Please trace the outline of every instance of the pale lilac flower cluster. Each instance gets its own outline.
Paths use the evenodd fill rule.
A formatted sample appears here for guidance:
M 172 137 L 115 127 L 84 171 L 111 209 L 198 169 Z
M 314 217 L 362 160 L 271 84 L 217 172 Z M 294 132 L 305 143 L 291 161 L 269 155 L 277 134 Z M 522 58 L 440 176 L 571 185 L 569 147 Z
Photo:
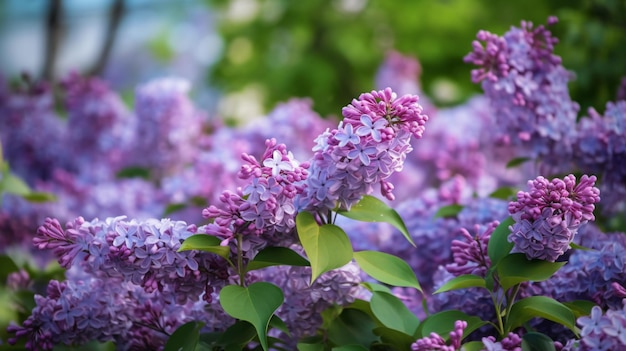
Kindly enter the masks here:
M 472 71 L 472 81 L 476 83 L 481 82 L 483 90 L 490 100 L 495 113 L 493 122 L 499 129 L 499 136 L 502 142 L 520 146 L 528 154 L 523 156 L 560 159 L 559 155 L 567 154 L 569 142 L 574 132 L 579 105 L 570 99 L 567 83 L 573 75 L 562 67 L 560 58 L 553 53 L 557 40 L 543 24 L 535 28 L 530 22 L 522 22 L 521 28 L 513 27 L 501 37 L 486 31 L 479 31 L 477 38 L 473 43 L 473 51 L 466 56 L 464 61 L 480 67 Z M 558 20 L 553 17 L 548 19 L 549 26 Z
M 317 144 L 313 150 L 317 152 L 311 162 L 310 175 L 306 183 L 306 192 L 299 201 L 300 207 L 306 210 L 324 213 L 337 207 L 348 209 L 364 195 L 372 193 L 374 185 L 379 185 L 384 197 L 393 200 L 393 185 L 386 180 L 392 173 L 401 170 L 407 153 L 411 151 L 410 137 L 421 138 L 428 117 L 422 113 L 422 108 L 416 95 L 405 95 L 399 98 L 388 88 L 384 90 L 362 94 L 349 105 L 343 108 L 342 112 L 344 119 L 335 130 L 323 132 L 316 140 Z
M 595 219 L 593 212 L 595 205 L 600 200 L 599 191 L 595 186 L 596 177 L 584 175 L 576 185 L 576 177 L 571 174 L 562 179 L 556 178 L 550 181 L 541 176 L 528 182 L 529 192 L 520 191 L 517 195 L 517 201 L 509 202 L 509 211 L 516 223 L 510 227 L 511 233 L 508 240 L 514 244 L 513 252 L 520 252 L 526 254 L 527 259 L 538 259 L 550 261 L 554 261 L 566 252 L 580 226 Z
M 602 180 L 600 188 L 607 196 L 602 199 L 603 212 L 610 213 L 617 213 L 626 209 L 624 198 L 626 194 L 626 186 L 623 181 L 626 176 L 626 101 L 608 102 L 603 116 L 595 110 L 590 108 L 588 118 L 582 118 L 578 124 L 577 133 L 574 145 L 574 162 L 582 172 L 598 175 Z
M 461 342 L 463 338 L 463 333 L 468 324 L 466 321 L 458 320 L 454 323 L 454 328 L 450 333 L 449 344 L 439 335 L 433 332 L 427 337 L 416 340 L 411 346 L 411 351 L 434 351 L 438 350 L 445 351 L 454 351 L 461 350 Z
M 79 273 L 74 277 L 70 275 L 66 281 L 60 282 L 53 280 L 48 284 L 46 296 L 35 295 L 35 306 L 30 315 L 20 326 L 14 324 L 8 327 L 8 332 L 15 335 L 8 340 L 11 345 L 22 339 L 26 340 L 26 350 L 50 350 L 59 345 L 69 345 L 78 346 L 94 340 L 99 342 L 114 341 L 118 350 L 159 350 L 163 348 L 170 334 L 183 324 L 192 320 L 204 322 L 209 331 L 223 330 L 235 320 L 226 315 L 217 304 L 207 304 L 203 301 L 176 304 L 167 297 L 157 292 L 147 293 L 139 286 L 116 279 L 103 279 Z
M 164 78 L 151 81 L 137 88 L 135 100 L 135 111 L 138 127 L 133 147 L 135 154 L 134 165 L 144 166 L 166 174 L 178 171 L 184 166 L 193 161 L 197 150 L 196 144 L 202 132 L 204 115 L 197 110 L 188 96 L 190 86 L 188 81 L 175 78 Z
M 237 235 L 250 236 L 262 236 L 264 241 L 268 244 L 279 244 L 288 245 L 294 242 L 295 238 L 292 232 L 295 225 L 296 208 L 293 201 L 303 190 L 303 183 L 307 176 L 308 163 L 300 164 L 286 148 L 285 144 L 277 144 L 275 139 L 266 140 L 266 149 L 259 162 L 254 156 L 243 153 L 242 158 L 246 163 L 240 168 L 239 177 L 247 181 L 247 185 L 236 192 L 226 191 L 220 196 L 221 207 L 212 205 L 202 211 L 204 218 L 215 220 L 213 222 L 201 228 L 202 232 L 222 238 L 225 245 Z
M 0 80 L 0 139 L 2 146 L 4 160 L 9 163 L 12 171 L 30 184 L 40 179 L 48 179 L 55 168 L 60 166 L 67 167 L 71 161 L 71 157 L 58 157 L 67 153 L 64 144 L 68 133 L 61 120 L 54 112 L 54 99 L 49 85 L 41 83 L 37 85 L 27 81 L 20 89 L 11 90 L 6 86 L 6 82 Z
M 288 325 L 291 336 L 281 335 L 282 339 L 292 339 L 288 343 L 294 346 L 297 340 L 308 336 L 314 336 L 322 325 L 322 312 L 333 306 L 345 307 L 365 293 L 365 289 L 361 285 L 361 272 L 357 265 L 352 262 L 340 268 L 325 273 L 318 277 L 313 284 L 309 284 L 311 275 L 310 267 L 294 267 L 282 266 L 270 267 L 262 272 L 265 279 L 277 285 L 283 290 L 285 297 L 285 302 L 281 305 L 276 314 Z
M 229 277 L 228 266 L 226 261 L 214 254 L 195 251 L 177 252 L 183 240 L 196 233 L 196 227 L 179 221 L 149 219 L 144 221 L 128 220 L 124 216 L 102 220 L 96 219 L 88 223 L 81 217 L 67 223 L 64 230 L 58 220 L 48 218 L 38 231 L 38 235 L 33 240 L 34 245 L 41 250 L 47 249 L 54 253 L 62 267 L 67 268 L 78 266 L 93 276 L 105 279 L 115 278 L 141 286 L 147 292 L 157 291 L 174 299 L 181 304 L 189 300 L 195 301 L 202 297 L 205 301 L 211 301 L 213 292 L 226 284 Z
M 522 346 L 522 338 L 517 334 L 513 333 L 509 333 L 506 337 L 497 342 L 494 336 L 483 337 L 482 340 L 484 347 L 483 351 L 522 351 L 521 344 Z
M 560 301 L 586 300 L 593 301 L 601 307 L 615 309 L 620 308 L 623 295 L 614 283 L 624 284 L 626 280 L 626 259 L 622 256 L 626 249 L 626 235 L 622 233 L 615 233 L 605 234 L 596 227 L 590 224 L 581 229 L 577 235 L 577 243 L 592 250 L 576 250 L 570 255 L 566 264 L 549 279 L 538 284 L 540 294 L 550 296 Z
M 73 72 L 62 80 L 61 84 L 64 94 L 65 108 L 68 114 L 67 121 L 68 132 L 66 142 L 68 146 L 68 151 L 72 151 L 74 166 L 70 171 L 92 179 L 108 179 L 111 173 L 121 169 L 126 161 L 130 143 L 134 142 L 133 133 L 135 126 L 135 120 L 118 94 L 110 89 L 105 82 L 97 78 L 87 78 Z
M 562 350 L 574 351 L 609 350 L 621 350 L 626 348 L 626 307 L 615 309 L 610 309 L 605 312 L 598 306 L 593 306 L 590 316 L 583 316 L 577 319 L 577 323 L 581 329 L 580 336 L 580 340 L 573 342 Z M 626 306 L 626 299 L 623 304 Z

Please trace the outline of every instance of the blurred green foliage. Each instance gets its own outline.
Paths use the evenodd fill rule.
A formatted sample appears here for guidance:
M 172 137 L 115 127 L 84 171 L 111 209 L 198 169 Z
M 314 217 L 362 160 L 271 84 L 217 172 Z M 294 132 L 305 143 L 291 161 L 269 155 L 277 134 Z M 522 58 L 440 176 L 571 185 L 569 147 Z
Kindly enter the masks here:
M 313 97 L 316 110 L 322 114 L 338 114 L 342 106 L 362 92 L 373 89 L 375 72 L 388 50 L 393 49 L 419 58 L 422 66 L 422 83 L 425 91 L 439 105 L 459 103 L 481 89 L 470 82 L 470 67 L 461 60 L 471 49 L 471 43 L 480 28 L 502 35 L 512 25 L 518 26 L 523 19 L 544 25 L 549 15 L 557 15 L 561 22 L 552 30 L 561 40 L 556 53 L 562 55 L 567 68 L 576 72 L 578 79 L 571 85 L 573 97 L 582 107 L 595 106 L 603 112 L 606 100 L 613 99 L 621 76 L 626 75 L 626 0 L 530 0 L 517 2 L 486 0 L 434 0 L 428 1 L 378 0 L 205 0 L 217 14 L 218 30 L 224 40 L 224 49 L 220 58 L 208 74 L 209 81 L 227 93 L 240 91 L 252 84 L 263 89 L 265 109 L 294 96 Z M 442 81 L 454 84 L 458 94 L 451 99 L 437 100 L 436 85 Z

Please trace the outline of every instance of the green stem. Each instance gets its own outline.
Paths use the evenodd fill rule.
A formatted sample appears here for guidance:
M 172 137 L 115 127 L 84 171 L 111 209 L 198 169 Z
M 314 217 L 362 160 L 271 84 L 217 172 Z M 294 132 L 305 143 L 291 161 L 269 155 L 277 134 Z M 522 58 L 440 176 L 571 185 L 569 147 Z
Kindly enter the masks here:
M 495 310 L 498 324 L 496 328 L 501 337 L 504 337 L 504 325 L 502 316 L 501 311 L 501 304 L 497 299 L 493 292 L 490 291 L 490 293 Z
M 239 276 L 239 284 L 241 287 L 245 287 L 245 268 L 243 262 L 242 239 L 243 241 L 242 236 L 241 234 L 237 234 L 237 268 Z
M 515 300 L 520 289 L 520 284 L 516 284 L 512 289 L 513 290 L 509 289 L 510 294 L 507 294 L 507 299 L 506 303 L 507 303 L 505 314 L 505 315 L 507 319 L 509 315 Z M 510 332 L 507 329 L 506 333 Z

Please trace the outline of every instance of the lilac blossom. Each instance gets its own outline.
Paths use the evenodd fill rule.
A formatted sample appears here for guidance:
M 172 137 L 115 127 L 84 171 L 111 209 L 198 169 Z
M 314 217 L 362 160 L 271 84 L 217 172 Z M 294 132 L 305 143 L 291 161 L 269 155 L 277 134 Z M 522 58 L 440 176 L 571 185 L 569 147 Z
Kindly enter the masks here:
M 563 350 L 580 351 L 603 350 L 620 350 L 626 348 L 626 307 L 621 307 L 626 305 L 626 299 L 620 308 L 610 309 L 604 312 L 599 306 L 593 306 L 590 316 L 583 316 L 578 318 L 577 323 L 581 329 L 581 335 L 580 340 L 569 343 L 568 347 Z
M 491 235 L 500 222 L 494 221 L 487 224 L 485 229 L 481 229 L 479 225 L 475 225 L 474 230 L 477 234 L 473 237 L 468 230 L 464 228 L 460 228 L 460 232 L 464 240 L 453 240 L 451 244 L 451 248 L 453 259 L 453 263 L 446 265 L 446 269 L 451 273 L 457 276 L 467 274 L 471 274 L 485 277 L 487 271 L 491 266 L 491 261 L 487 253 L 487 248 Z
M 600 189 L 607 196 L 603 198 L 601 204 L 604 213 L 611 214 L 621 212 L 626 209 L 626 203 L 623 199 L 626 194 L 626 187 L 623 181 L 626 174 L 626 101 L 608 102 L 603 116 L 594 109 L 589 110 L 588 117 L 582 118 L 578 124 L 577 133 L 574 143 L 574 162 L 581 171 L 596 174 L 601 178 Z
M 194 251 L 177 252 L 183 240 L 196 233 L 196 227 L 179 221 L 149 219 L 144 221 L 127 220 L 124 216 L 102 220 L 96 219 L 88 223 L 81 217 L 67 223 L 64 229 L 57 220 L 48 218 L 38 231 L 38 235 L 32 241 L 39 250 L 51 250 L 63 268 L 78 266 L 91 275 L 105 279 L 114 278 L 141 286 L 147 292 L 158 291 L 165 295 L 169 295 L 181 304 L 188 300 L 195 301 L 201 298 L 211 302 L 213 292 L 228 283 L 229 268 L 225 260 L 213 254 Z
M 463 333 L 468 324 L 467 321 L 457 320 L 454 325 L 454 329 L 450 333 L 449 346 L 441 336 L 433 332 L 427 337 L 416 340 L 411 346 L 411 351 L 432 351 L 436 350 L 447 351 L 452 351 L 461 350 L 461 342 L 463 338 Z
M 174 78 L 164 78 L 151 81 L 138 87 L 136 91 L 135 112 L 138 120 L 135 133 L 136 137 L 132 148 L 136 156 L 132 165 L 147 167 L 159 172 L 158 177 L 178 171 L 193 160 L 197 152 L 197 143 L 203 128 L 204 115 L 198 111 L 188 97 L 190 86 L 186 80 Z
M 390 200 L 394 198 L 392 184 L 386 180 L 392 173 L 401 170 L 406 156 L 412 149 L 410 142 L 411 137 L 421 138 L 428 117 L 422 113 L 422 108 L 416 95 L 405 95 L 399 98 L 388 88 L 384 90 L 362 94 L 342 110 L 344 118 L 337 128 L 323 133 L 316 139 L 315 154 L 312 161 L 305 192 L 298 201 L 300 209 L 324 212 L 334 209 L 338 203 L 341 208 L 348 209 L 364 195 L 373 193 L 375 185 L 379 185 L 383 196 Z M 324 187 L 321 192 L 319 186 Z
M 567 84 L 572 78 L 572 74 L 563 68 L 560 58 L 553 53 L 557 40 L 543 24 L 534 28 L 531 22 L 522 22 L 520 27 L 512 27 L 503 37 L 481 30 L 473 44 L 473 51 L 466 56 L 464 60 L 479 67 L 472 71 L 472 82 L 480 83 L 494 110 L 494 125 L 499 128 L 497 134 L 502 143 L 516 145 L 521 148 L 522 156 L 538 157 L 544 160 L 544 165 L 557 169 L 562 166 L 562 159 L 569 159 L 571 141 L 574 133 L 579 105 L 570 99 Z M 557 22 L 556 17 L 549 17 L 548 26 Z
M 307 176 L 308 163 L 300 164 L 286 148 L 285 144 L 277 144 L 275 139 L 266 140 L 266 149 L 260 162 L 253 156 L 245 153 L 241 156 L 245 163 L 240 169 L 239 178 L 249 182 L 247 186 L 237 189 L 237 192 L 225 191 L 220 198 L 221 206 L 211 205 L 203 210 L 203 216 L 214 221 L 201 228 L 202 232 L 219 237 L 226 244 L 239 235 L 263 245 L 290 245 L 296 241 L 292 231 L 295 227 L 296 207 L 293 200 L 303 191 L 303 183 Z M 262 237 L 262 240 L 253 240 L 251 236 Z M 254 255 L 253 251 L 248 255 Z
M 496 341 L 495 337 L 491 336 L 486 337 L 482 338 L 483 345 L 485 346 L 484 351 L 521 351 L 522 339 L 518 334 L 513 333 L 509 333 L 506 337 L 499 341 Z
M 567 251 L 579 227 L 584 224 L 595 219 L 593 212 L 595 205 L 599 200 L 599 189 L 595 187 L 596 176 L 583 175 L 577 185 L 576 178 L 571 174 L 562 179 L 556 178 L 550 181 L 541 176 L 528 182 L 530 190 L 526 192 L 520 191 L 517 195 L 517 201 L 509 202 L 509 211 L 516 223 L 510 227 L 511 233 L 508 240 L 514 243 L 513 252 L 520 252 L 526 254 L 527 259 L 541 259 L 553 262 Z

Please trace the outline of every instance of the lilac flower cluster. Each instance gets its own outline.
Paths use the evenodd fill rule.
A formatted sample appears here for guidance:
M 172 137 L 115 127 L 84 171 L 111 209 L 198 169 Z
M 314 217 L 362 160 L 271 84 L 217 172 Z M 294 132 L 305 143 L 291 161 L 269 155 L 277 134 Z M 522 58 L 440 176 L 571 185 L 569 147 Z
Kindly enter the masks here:
M 463 333 L 468 324 L 466 321 L 457 320 L 454 325 L 454 329 L 450 333 L 449 346 L 441 336 L 436 333 L 431 333 L 429 337 L 425 337 L 417 340 L 411 346 L 411 351 L 433 351 L 437 350 L 446 351 L 454 351 L 461 350 L 461 342 L 463 338 Z
M 478 31 L 477 40 L 473 42 L 473 51 L 464 58 L 465 62 L 474 64 L 479 67 L 472 71 L 472 82 L 481 83 L 485 94 L 490 100 L 496 118 L 493 122 L 499 129 L 499 136 L 502 142 L 519 146 L 526 150 L 527 156 L 549 158 L 558 161 L 561 155 L 569 154 L 568 145 L 575 129 L 576 119 L 579 105 L 570 99 L 567 84 L 572 78 L 572 74 L 565 70 L 561 64 L 561 58 L 553 54 L 554 46 L 558 41 L 543 24 L 535 28 L 530 22 L 522 22 L 521 28 L 513 27 L 501 37 L 486 31 Z M 557 22 L 556 18 L 552 17 L 548 19 L 548 26 Z
M 223 330 L 234 321 L 225 314 L 217 304 L 207 304 L 203 301 L 175 304 L 165 296 L 157 292 L 147 293 L 140 287 L 129 282 L 113 279 L 104 280 L 83 273 L 70 274 L 67 281 L 60 282 L 53 280 L 48 284 L 46 296 L 35 295 L 35 306 L 30 315 L 20 326 L 14 324 L 8 327 L 8 332 L 15 335 L 7 341 L 13 345 L 20 339 L 26 339 L 26 348 L 30 350 L 51 350 L 57 345 L 81 345 L 90 341 L 114 341 L 118 350 L 162 349 L 170 335 L 181 325 L 192 320 L 204 322 L 208 330 Z
M 463 240 L 453 240 L 451 244 L 451 249 L 453 257 L 453 263 L 446 265 L 446 270 L 451 273 L 457 276 L 467 274 L 471 274 L 485 277 L 487 271 L 491 266 L 491 261 L 487 253 L 488 243 L 492 233 L 499 224 L 498 220 L 487 224 L 483 230 L 480 225 L 475 225 L 474 229 L 477 235 L 473 236 L 466 228 L 460 228 L 460 230 Z
M 204 115 L 196 109 L 188 96 L 190 85 L 186 80 L 171 78 L 164 78 L 151 81 L 137 88 L 135 102 L 135 112 L 139 129 L 135 134 L 137 137 L 132 148 L 136 154 L 134 161 L 137 165 L 160 171 L 166 174 L 178 171 L 184 166 L 192 162 L 197 152 L 196 144 L 202 132 Z
M 583 316 L 577 319 L 577 323 L 581 329 L 581 338 L 577 341 L 573 341 L 566 346 L 562 351 L 574 351 L 609 350 L 620 350 L 626 348 L 626 307 L 618 309 L 609 309 L 604 314 L 600 307 L 594 305 L 589 316 Z M 623 304 L 626 306 L 626 299 Z
M 201 228 L 202 232 L 222 238 L 225 245 L 237 235 L 250 236 L 263 236 L 263 241 L 268 244 L 276 244 L 291 245 L 295 239 L 292 232 L 295 225 L 296 208 L 294 204 L 294 198 L 303 192 L 303 183 L 307 176 L 308 163 L 300 164 L 286 148 L 285 144 L 277 144 L 275 139 L 266 140 L 266 149 L 260 162 L 253 156 L 245 153 L 241 157 L 246 163 L 240 168 L 239 177 L 248 181 L 246 187 L 238 188 L 237 192 L 225 191 L 220 198 L 222 208 L 212 205 L 202 211 L 203 216 L 215 221 Z
M 626 209 L 626 204 L 623 199 L 626 194 L 626 186 L 623 181 L 626 175 L 626 101 L 611 102 L 607 103 L 605 112 L 603 116 L 593 109 L 589 109 L 589 117 L 581 119 L 578 125 L 576 138 L 574 144 L 574 163 L 584 172 L 598 175 L 602 180 L 600 188 L 605 195 L 602 202 L 604 213 L 616 213 Z
M 106 279 L 114 278 L 141 286 L 147 292 L 159 291 L 162 295 L 168 295 L 181 304 L 187 301 L 196 301 L 200 298 L 210 302 L 214 291 L 225 285 L 228 281 L 229 273 L 226 261 L 213 254 L 194 251 L 178 252 L 182 241 L 196 232 L 196 227 L 179 221 L 149 219 L 145 221 L 128 220 L 124 217 L 108 218 L 103 221 L 96 219 L 88 223 L 81 217 L 67 223 L 64 230 L 56 219 L 49 219 L 39 228 L 37 237 L 32 241 L 39 250 L 51 250 L 63 268 L 77 266 L 95 277 Z
M 309 284 L 311 271 L 309 267 L 293 267 L 281 266 L 271 267 L 263 271 L 262 275 L 266 280 L 275 284 L 283 290 L 285 296 L 285 300 L 276 313 L 288 326 L 291 336 L 281 335 L 281 339 L 291 339 L 288 343 L 294 346 L 297 340 L 307 336 L 315 336 L 322 325 L 322 312 L 333 306 L 345 307 L 361 296 L 365 295 L 365 290 L 361 285 L 361 271 L 355 263 L 350 263 L 342 267 L 322 274 L 313 284 Z
M 496 341 L 495 337 L 491 336 L 486 337 L 482 338 L 482 342 L 485 347 L 482 351 L 521 351 L 522 339 L 518 334 L 513 333 L 509 333 L 506 337 L 499 341 Z
M 520 191 L 517 195 L 517 200 L 509 203 L 509 211 L 516 223 L 510 227 L 511 233 L 508 240 L 514 243 L 513 252 L 520 252 L 525 253 L 527 258 L 554 261 L 566 252 L 580 226 L 595 219 L 593 212 L 595 205 L 599 200 L 599 189 L 595 187 L 596 176 L 583 175 L 577 185 L 575 176 L 570 174 L 563 179 L 554 178 L 551 182 L 541 176 L 528 182 L 529 192 Z
M 337 207 L 348 209 L 364 195 L 372 193 L 374 184 L 379 184 L 384 197 L 393 200 L 393 184 L 385 180 L 394 172 L 401 170 L 406 154 L 412 150 L 409 142 L 412 137 L 421 138 L 428 117 L 422 113 L 422 108 L 416 95 L 405 95 L 399 98 L 389 89 L 361 94 L 358 99 L 354 99 L 351 104 L 343 108 L 342 112 L 344 119 L 335 130 L 323 132 L 316 140 L 317 144 L 313 150 L 317 152 L 311 162 L 310 175 L 306 184 L 306 192 L 299 200 L 300 207 L 306 210 L 324 213 Z

